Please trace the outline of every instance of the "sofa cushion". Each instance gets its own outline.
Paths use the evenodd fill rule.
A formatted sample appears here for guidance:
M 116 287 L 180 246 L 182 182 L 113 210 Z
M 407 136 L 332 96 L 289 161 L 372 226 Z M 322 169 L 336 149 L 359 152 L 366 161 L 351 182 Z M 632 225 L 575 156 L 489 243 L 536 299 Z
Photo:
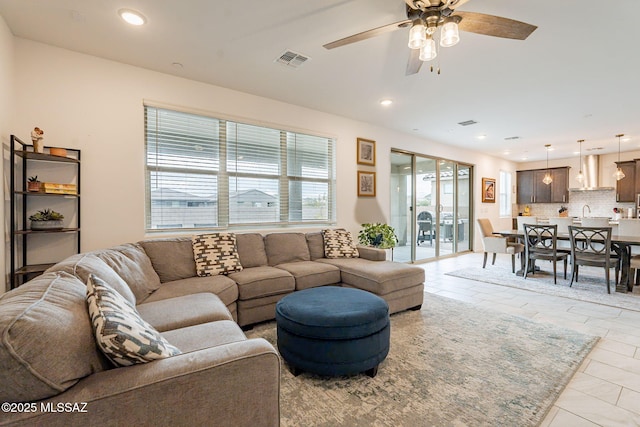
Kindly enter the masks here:
M 223 275 L 216 276 L 194 277 L 163 283 L 159 289 L 148 297 L 143 303 L 158 301 L 198 293 L 212 293 L 222 300 L 227 307 L 238 299 L 238 289 L 235 281 Z
M 98 346 L 108 358 L 117 366 L 127 366 L 173 356 L 180 354 L 180 350 L 167 342 L 153 327 L 143 320 L 133 306 L 118 293 L 101 279 L 92 274 L 87 282 L 87 301 L 89 314 Z
M 234 280 L 237 283 L 239 300 L 248 300 L 268 296 L 292 292 L 295 288 L 295 280 L 293 276 L 286 271 L 275 267 L 265 266 L 261 267 L 247 268 L 240 272 L 230 274 L 229 278 Z
M 93 252 L 97 257 L 101 259 L 115 271 L 130 287 L 138 302 L 142 301 L 160 286 L 160 280 L 152 265 L 150 260 L 140 245 L 134 244 L 125 244 L 111 248 Z M 102 278 L 99 273 L 96 272 L 97 276 Z M 106 277 L 102 280 L 108 280 Z
M 310 256 L 311 261 L 325 257 L 324 248 L 324 242 L 322 232 L 310 232 L 305 234 L 309 250 Z
M 179 237 L 173 238 L 146 240 L 139 242 L 150 259 L 154 269 L 158 275 L 162 283 L 188 278 L 196 276 L 196 267 L 193 252 L 191 237 Z
M 63 271 L 77 277 L 83 284 L 87 282 L 90 274 L 94 274 L 106 281 L 128 301 L 132 304 L 136 304 L 137 300 L 130 287 L 117 272 L 94 254 L 88 253 L 83 253 L 71 256 L 49 268 L 47 272 Z
M 159 332 L 182 328 L 199 324 L 211 322 L 219 320 L 234 320 L 226 306 L 218 297 L 211 293 L 196 293 L 188 295 L 163 300 L 140 304 L 136 308 L 141 317 Z
M 182 328 L 164 332 L 162 334 L 169 342 L 181 349 L 183 353 L 196 351 L 208 348 L 246 340 L 247 339 L 239 326 L 231 320 L 221 320 L 202 324 Z
M 403 263 L 388 261 L 372 261 L 359 258 L 349 258 L 329 259 L 325 258 L 317 261 L 337 266 L 340 268 L 342 282 L 351 286 L 382 296 L 392 292 L 422 284 L 425 278 L 425 270 L 420 267 L 408 265 Z
M 285 270 L 295 277 L 295 286 L 296 290 L 301 290 L 313 287 L 335 284 L 341 282 L 340 268 L 329 264 L 310 261 L 298 261 L 300 262 L 289 263 L 277 265 L 276 267 Z
M 110 364 L 96 347 L 85 299 L 86 287 L 78 278 L 65 272 L 50 272 L 39 276 L 19 287 L 0 296 L 0 398 L 0 402 L 20 402 L 40 400 L 59 394 L 74 385 L 81 379 L 94 373 L 110 368 Z
M 229 273 L 242 270 L 242 266 L 239 259 L 237 249 L 235 233 L 210 233 L 192 236 L 192 243 L 197 275 L 202 277 Z
M 258 233 L 241 233 L 236 235 L 236 240 L 238 253 L 241 263 L 244 268 L 248 268 L 268 265 L 268 261 L 264 244 L 264 237 Z
M 265 236 L 265 247 L 268 259 L 269 266 L 299 261 L 310 261 L 310 256 L 305 235 L 302 233 L 272 233 Z
M 324 252 L 326 258 L 355 258 L 359 257 L 358 250 L 355 245 L 351 233 L 344 229 L 327 229 L 322 231 L 324 243 Z

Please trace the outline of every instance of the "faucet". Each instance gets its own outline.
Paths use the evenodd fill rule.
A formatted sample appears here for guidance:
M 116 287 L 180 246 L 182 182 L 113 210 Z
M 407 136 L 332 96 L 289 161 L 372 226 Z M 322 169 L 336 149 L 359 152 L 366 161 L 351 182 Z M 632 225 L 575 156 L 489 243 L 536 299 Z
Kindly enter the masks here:
M 585 211 L 584 213 L 585 208 L 587 208 L 590 214 L 591 212 L 589 205 L 585 204 L 582 209 L 582 216 L 584 219 L 585 215 Z

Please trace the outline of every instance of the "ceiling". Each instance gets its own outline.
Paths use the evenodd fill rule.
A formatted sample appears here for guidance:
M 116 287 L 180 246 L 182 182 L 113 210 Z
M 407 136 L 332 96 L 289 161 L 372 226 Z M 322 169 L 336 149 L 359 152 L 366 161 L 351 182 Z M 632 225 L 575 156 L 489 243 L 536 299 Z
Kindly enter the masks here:
M 406 19 L 404 0 L 330 0 L 316 1 L 284 0 L 180 0 L 0 0 L 0 13 L 14 35 L 60 47 L 372 123 L 419 136 L 432 141 L 481 151 L 516 162 L 545 159 L 545 144 L 553 144 L 549 158 L 573 157 L 578 149 L 577 139 L 584 139 L 583 153 L 600 154 L 617 151 L 618 143 L 614 135 L 622 132 L 632 138 L 622 143 L 622 151 L 640 150 L 640 57 L 637 44 L 640 39 L 640 0 L 620 0 L 613 2 L 590 0 L 535 1 L 529 0 L 470 0 L 458 10 L 495 14 L 539 26 L 525 42 L 461 32 L 459 45 L 441 50 L 434 64 L 442 73 L 430 72 L 428 62 L 417 75 L 406 76 L 408 28 L 328 51 L 321 45 L 368 29 Z M 116 12 L 121 8 L 136 9 L 147 17 L 147 25 L 134 28 L 123 22 Z M 287 49 L 312 58 L 296 69 L 274 62 Z M 378 102 L 387 97 L 395 102 L 384 108 Z M 477 124 L 464 127 L 457 123 L 473 119 Z

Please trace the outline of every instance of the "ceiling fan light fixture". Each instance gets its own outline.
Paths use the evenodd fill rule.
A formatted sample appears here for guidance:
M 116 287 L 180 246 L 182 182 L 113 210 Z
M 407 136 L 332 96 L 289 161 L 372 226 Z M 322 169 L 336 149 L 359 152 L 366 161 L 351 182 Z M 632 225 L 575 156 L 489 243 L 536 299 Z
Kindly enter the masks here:
M 436 58 L 437 54 L 436 44 L 432 37 L 428 36 L 426 41 L 423 47 L 420 48 L 420 52 L 419 59 L 422 61 L 430 61 Z
M 458 25 L 459 19 L 454 19 L 457 17 L 448 17 L 445 21 L 441 29 L 441 33 L 440 44 L 443 47 L 450 47 L 456 45 L 460 39 L 459 34 L 459 30 Z
M 415 19 L 409 33 L 409 38 L 408 47 L 412 49 L 419 49 L 423 47 L 426 42 L 426 29 L 424 24 L 421 19 Z

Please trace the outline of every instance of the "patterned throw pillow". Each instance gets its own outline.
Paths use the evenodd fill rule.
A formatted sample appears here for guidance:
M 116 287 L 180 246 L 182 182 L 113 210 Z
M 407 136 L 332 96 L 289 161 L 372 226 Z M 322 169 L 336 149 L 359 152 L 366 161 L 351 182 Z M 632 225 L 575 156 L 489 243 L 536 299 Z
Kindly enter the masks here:
M 354 243 L 351 233 L 344 229 L 327 229 L 322 231 L 324 243 L 325 258 L 355 258 L 359 257 L 359 253 Z
M 223 274 L 228 274 L 234 272 L 241 271 L 243 268 L 240 261 L 237 250 L 236 238 L 234 233 L 212 233 L 193 236 L 192 243 L 197 274 L 199 276 L 207 276 Z
M 106 357 L 117 366 L 128 366 L 181 354 L 180 350 L 170 344 L 150 325 L 140 317 L 136 309 L 121 295 L 105 282 L 92 273 L 87 280 L 87 300 L 89 313 L 97 344 Z

